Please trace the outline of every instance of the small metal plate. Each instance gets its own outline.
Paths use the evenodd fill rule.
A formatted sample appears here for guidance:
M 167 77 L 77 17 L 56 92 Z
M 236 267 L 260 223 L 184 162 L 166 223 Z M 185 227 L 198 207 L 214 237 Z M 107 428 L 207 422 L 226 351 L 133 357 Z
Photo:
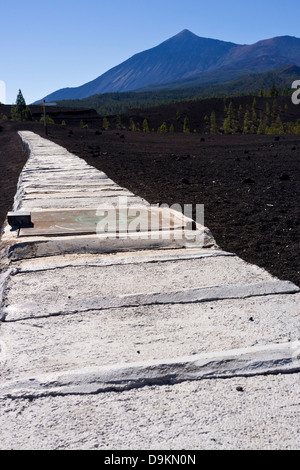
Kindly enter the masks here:
M 30 227 L 32 226 L 31 217 L 31 213 L 29 212 L 17 211 L 15 212 L 8 212 L 7 216 L 7 220 L 8 224 L 12 227 Z

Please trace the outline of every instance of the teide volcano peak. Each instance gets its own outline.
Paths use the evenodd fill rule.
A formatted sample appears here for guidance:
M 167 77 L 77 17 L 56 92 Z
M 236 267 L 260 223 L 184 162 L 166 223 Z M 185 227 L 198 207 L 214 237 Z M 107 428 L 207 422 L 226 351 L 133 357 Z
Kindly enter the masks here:
M 240 45 L 230 42 L 200 37 L 184 28 L 181 32 L 152 48 L 136 54 L 122 63 L 111 69 L 94 80 L 75 88 L 63 88 L 45 97 L 46 101 L 56 101 L 64 99 L 79 99 L 101 93 L 134 91 L 144 88 L 151 89 L 151 85 L 157 89 L 161 86 L 166 88 L 165 84 L 172 83 L 171 89 L 175 87 L 177 82 L 180 88 L 180 81 L 184 82 L 207 74 L 210 78 L 214 72 L 227 71 L 227 75 L 232 71 L 234 77 L 241 76 L 251 71 L 262 72 L 286 65 L 300 65 L 300 39 L 288 36 L 278 37 L 260 41 L 252 45 Z

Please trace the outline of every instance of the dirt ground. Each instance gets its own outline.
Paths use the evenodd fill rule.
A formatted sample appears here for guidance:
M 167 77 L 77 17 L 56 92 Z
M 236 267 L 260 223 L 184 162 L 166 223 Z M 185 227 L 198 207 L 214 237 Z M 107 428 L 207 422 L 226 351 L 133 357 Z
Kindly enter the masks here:
M 210 228 L 219 246 L 223 249 L 235 253 L 245 260 L 258 265 L 283 280 L 290 280 L 300 286 L 300 271 L 299 262 L 300 240 L 299 220 L 300 210 L 300 136 L 217 135 L 185 134 L 181 133 L 169 134 L 134 132 L 120 130 L 100 131 L 91 127 L 84 129 L 74 126 L 50 125 L 48 129 L 48 138 L 63 146 L 97 168 L 105 172 L 116 182 L 152 203 L 181 204 L 192 204 L 195 210 L 197 204 L 205 204 L 205 225 Z M 26 160 L 16 133 L 17 129 L 30 129 L 44 136 L 43 124 L 37 123 L 13 123 L 9 121 L 0 121 L 0 224 L 4 221 L 7 211 L 11 209 L 19 174 Z
M 6 122 L 0 120 L 0 226 L 2 226 L 8 211 L 11 210 L 18 180 L 21 170 L 26 162 L 26 158 L 22 151 L 20 140 L 16 131 L 18 125 Z

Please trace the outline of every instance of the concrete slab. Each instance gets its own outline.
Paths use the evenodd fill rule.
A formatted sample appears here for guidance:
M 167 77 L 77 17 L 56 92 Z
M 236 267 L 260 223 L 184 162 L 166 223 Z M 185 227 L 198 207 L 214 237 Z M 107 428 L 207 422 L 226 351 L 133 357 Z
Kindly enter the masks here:
M 86 299 L 98 296 L 112 296 L 132 294 L 140 295 L 161 292 L 179 292 L 183 290 L 204 287 L 216 287 L 220 286 L 256 284 L 265 281 L 276 284 L 276 280 L 264 270 L 249 264 L 236 257 L 217 256 L 192 259 L 173 260 L 160 262 L 158 258 L 157 262 L 147 263 L 106 265 L 100 266 L 86 264 L 82 266 L 69 266 L 52 269 L 50 274 L 47 270 L 40 272 L 20 272 L 12 277 L 7 287 L 7 304 L 33 302 L 39 304 L 47 302 L 58 302 L 69 297 L 73 299 Z
M 131 363 L 115 364 L 111 366 L 90 367 L 83 369 L 32 377 L 28 379 L 5 383 L 0 386 L 0 393 L 3 397 L 34 398 L 51 395 L 52 396 L 74 394 L 92 394 L 110 391 L 122 391 L 147 385 L 179 383 L 183 381 L 213 378 L 224 378 L 238 376 L 250 376 L 268 373 L 292 373 L 300 371 L 300 342 L 226 351 L 219 353 L 209 353 L 192 357 L 178 357 L 174 359 L 165 359 L 161 361 L 146 361 Z
M 83 195 L 87 194 L 94 195 L 100 192 L 102 196 L 111 195 L 116 195 L 116 191 L 122 195 L 128 196 L 132 194 L 126 190 L 120 190 L 119 186 L 107 185 L 101 186 L 93 186 L 88 188 L 84 187 L 77 187 L 75 186 L 70 188 L 60 187 L 51 189 L 47 187 L 46 191 L 44 187 L 40 188 L 25 188 L 24 192 L 24 196 L 28 198 L 31 196 L 34 197 L 45 197 L 51 195 L 66 195 L 66 196 L 74 194 Z
M 131 235 L 119 233 L 118 237 L 109 237 L 105 234 L 89 235 L 90 234 L 71 236 L 65 235 L 61 236 L 49 237 L 45 236 L 17 237 L 18 233 L 12 231 L 6 226 L 2 238 L 2 249 L 5 257 L 14 262 L 19 260 L 43 257 L 76 254 L 84 254 L 88 253 L 93 254 L 124 252 L 136 250 L 163 249 L 180 249 L 192 246 L 196 249 L 203 248 L 215 248 L 214 241 L 211 236 L 204 228 L 204 232 L 198 231 L 196 238 L 194 231 L 184 230 L 184 238 L 179 231 L 163 231 L 151 232 L 151 236 L 147 233 L 129 233 Z M 194 243 L 199 239 L 199 243 Z
M 176 303 L 183 304 L 188 303 L 211 302 L 215 300 L 230 299 L 243 299 L 257 296 L 277 294 L 294 294 L 300 291 L 293 283 L 286 281 L 279 281 L 277 282 L 265 282 L 242 285 L 244 284 L 225 286 L 207 287 L 188 289 L 167 293 L 133 294 L 115 296 L 95 297 L 72 300 L 60 300 L 56 302 L 46 302 L 38 304 L 31 302 L 17 303 L 2 307 L 0 312 L 1 318 L 7 321 L 16 321 L 31 318 L 74 314 L 75 313 L 96 310 L 104 310 L 112 308 L 130 307 L 131 306 L 140 307 L 157 304 L 172 304 Z
M 105 197 L 99 196 L 89 195 L 81 195 L 67 198 L 65 197 L 61 197 L 53 198 L 53 201 L 55 201 L 55 209 L 66 209 L 66 201 L 69 208 L 75 209 L 80 208 L 82 209 L 91 207 L 92 204 L 99 205 L 105 203 L 109 205 L 118 203 L 118 197 L 112 196 Z M 22 204 L 21 209 L 30 210 L 28 211 L 36 210 L 40 210 L 51 209 L 53 206 L 48 198 L 38 198 L 34 200 L 25 197 Z M 139 204 L 144 205 L 142 200 L 138 200 L 134 197 L 128 196 L 128 205 L 135 205 Z
M 197 249 L 185 249 L 146 250 L 129 252 L 125 253 L 120 252 L 101 254 L 73 254 L 57 256 L 19 260 L 17 263 L 16 272 L 24 273 L 34 271 L 34 272 L 50 270 L 57 268 L 88 266 L 104 266 L 121 265 L 147 263 L 161 263 L 175 261 L 188 260 L 217 257 L 219 256 L 223 257 L 227 256 L 235 258 L 235 254 L 219 250 Z
M 67 198 L 76 198 L 81 197 L 90 198 L 94 197 L 98 195 L 99 188 L 93 188 L 89 190 L 83 189 L 58 190 L 57 192 L 56 190 L 44 192 L 40 192 L 36 190 L 29 191 L 25 191 L 24 196 L 24 200 L 34 199 L 36 200 L 45 198 L 49 198 L 49 194 L 51 194 L 51 199 L 62 198 L 62 197 Z M 116 196 L 116 190 L 108 190 L 105 188 L 101 190 L 101 196 L 105 197 L 109 197 Z M 134 196 L 128 191 L 124 190 L 123 192 L 119 191 L 117 192 L 122 194 L 120 195 L 129 198 Z
M 209 302 L 138 305 L 134 307 L 117 307 L 100 310 L 74 311 L 70 314 L 65 306 L 53 316 L 42 316 L 42 307 L 39 311 L 40 316 L 34 312 L 35 305 L 27 313 L 27 318 L 11 313 L 1 327 L 1 339 L 5 352 L 1 365 L 1 381 L 13 380 L 32 377 L 43 374 L 86 368 L 90 366 L 99 367 L 105 365 L 113 366 L 117 364 L 148 361 L 162 361 L 172 358 L 176 362 L 176 357 L 200 355 L 208 353 L 225 358 L 225 352 L 231 349 L 238 349 L 240 355 L 244 349 L 263 346 L 272 349 L 274 345 L 297 343 L 299 336 L 299 294 L 261 296 L 242 299 L 227 299 Z M 257 374 L 262 373 L 257 369 Z
M 299 374 L 271 375 L 185 382 L 171 385 L 147 386 L 117 393 L 113 392 L 85 395 L 49 396 L 33 399 L 0 398 L 1 449 L 104 450 L 112 454 L 113 450 L 158 450 L 173 451 L 180 454 L 179 449 L 184 449 L 194 455 L 194 450 L 299 450 Z
M 100 222 L 107 231 L 115 233 L 136 231 L 137 223 L 139 231 L 151 231 L 155 223 L 155 230 L 162 230 L 166 227 L 171 230 L 184 229 L 184 220 L 177 214 L 170 214 L 168 210 L 163 210 L 157 207 L 149 207 L 144 208 L 132 206 L 131 209 L 104 209 L 101 211 L 98 209 L 83 209 L 47 211 L 35 211 L 31 212 L 31 220 L 34 227 L 26 228 L 21 228 L 18 237 L 29 236 L 52 236 L 71 233 L 76 234 L 93 233 L 97 233 L 97 228 Z M 100 196 L 105 200 L 108 194 Z M 51 195 L 51 202 L 57 196 Z M 39 198 L 31 198 L 36 202 Z M 133 229 L 131 226 L 133 221 L 135 221 Z

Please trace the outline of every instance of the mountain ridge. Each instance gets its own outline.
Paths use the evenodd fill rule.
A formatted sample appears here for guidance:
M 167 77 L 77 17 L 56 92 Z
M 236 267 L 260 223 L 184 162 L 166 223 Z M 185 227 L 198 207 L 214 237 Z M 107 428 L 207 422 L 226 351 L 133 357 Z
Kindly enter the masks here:
M 99 115 L 106 116 L 121 114 L 129 110 L 136 109 L 142 109 L 159 106 L 172 103 L 216 97 L 228 97 L 248 95 L 248 94 L 259 95 L 261 90 L 268 94 L 274 85 L 279 93 L 288 92 L 291 86 L 292 82 L 300 77 L 300 67 L 292 65 L 288 65 L 275 70 L 261 73 L 247 74 L 228 82 L 221 76 L 217 77 L 219 81 L 223 79 L 222 83 L 216 83 L 212 85 L 204 85 L 191 87 L 173 88 L 161 89 L 153 91 L 143 91 L 121 92 L 98 94 L 79 100 L 65 100 L 57 101 L 57 106 L 75 108 L 80 107 L 95 109 Z
M 135 91 L 153 87 L 155 89 L 164 88 L 167 83 L 173 83 L 190 80 L 196 80 L 207 77 L 208 85 L 213 83 L 214 73 L 224 72 L 227 76 L 227 80 L 234 79 L 251 72 L 263 72 L 287 65 L 295 65 L 300 66 L 300 39 L 292 36 L 281 36 L 259 41 L 251 45 L 241 45 L 220 40 L 200 37 L 185 29 L 154 47 L 138 53 L 93 80 L 78 87 L 60 89 L 42 98 L 48 101 L 55 101 L 65 99 L 81 99 L 97 94 L 116 92 Z M 39 103 L 43 100 L 39 100 L 34 103 Z

